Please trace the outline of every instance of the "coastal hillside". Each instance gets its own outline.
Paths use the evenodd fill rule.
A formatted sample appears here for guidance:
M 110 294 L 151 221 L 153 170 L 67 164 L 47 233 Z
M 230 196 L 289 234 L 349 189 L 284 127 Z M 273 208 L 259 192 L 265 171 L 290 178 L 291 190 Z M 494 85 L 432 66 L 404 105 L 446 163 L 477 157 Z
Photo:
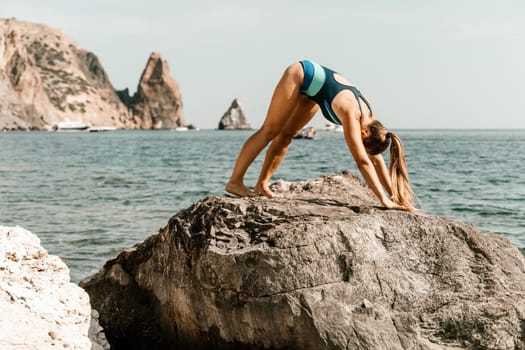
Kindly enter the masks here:
M 0 130 L 33 129 L 49 130 L 60 122 L 68 120 L 77 121 L 94 126 L 109 126 L 126 129 L 145 128 L 169 128 L 175 125 L 183 124 L 181 95 L 176 84 L 170 84 L 168 88 L 148 95 L 148 99 L 140 98 L 140 110 L 149 110 L 147 103 L 158 104 L 158 98 L 172 101 L 179 113 L 155 108 L 155 121 L 150 113 L 135 113 L 134 105 L 126 105 L 114 88 L 100 61 L 94 53 L 78 47 L 75 41 L 59 30 L 40 24 L 25 22 L 14 19 L 0 19 Z M 161 75 L 159 79 L 165 79 L 165 75 Z

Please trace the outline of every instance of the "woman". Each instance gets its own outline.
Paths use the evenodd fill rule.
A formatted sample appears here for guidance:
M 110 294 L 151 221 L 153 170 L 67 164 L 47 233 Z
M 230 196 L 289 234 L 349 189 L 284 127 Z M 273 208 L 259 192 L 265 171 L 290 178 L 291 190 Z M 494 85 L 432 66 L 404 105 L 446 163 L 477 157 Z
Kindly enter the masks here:
M 395 133 L 388 132 L 381 123 L 377 121 L 366 98 L 347 80 L 339 74 L 312 61 L 304 60 L 290 65 L 285 71 L 273 94 L 266 118 L 261 128 L 247 140 L 242 148 L 235 165 L 230 179 L 226 186 L 226 191 L 237 196 L 252 196 L 261 195 L 271 198 L 277 196 L 268 187 L 270 179 L 282 161 L 294 137 L 313 117 L 320 108 L 326 119 L 343 127 L 346 143 L 362 175 L 381 203 L 387 208 L 413 211 L 413 194 L 410 187 L 402 142 Z M 253 192 L 244 185 L 243 178 L 249 166 L 271 140 L 271 144 L 267 152 L 262 169 Z M 390 145 L 390 177 L 381 153 Z M 385 195 L 385 190 L 390 196 Z

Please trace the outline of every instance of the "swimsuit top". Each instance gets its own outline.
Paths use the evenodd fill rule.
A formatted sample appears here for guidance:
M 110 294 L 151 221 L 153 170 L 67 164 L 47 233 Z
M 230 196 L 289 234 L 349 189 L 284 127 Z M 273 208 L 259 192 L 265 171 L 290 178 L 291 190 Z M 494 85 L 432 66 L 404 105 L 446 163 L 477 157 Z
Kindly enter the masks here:
M 339 82 L 334 78 L 335 71 L 308 60 L 304 60 L 300 62 L 303 66 L 304 74 L 303 84 L 301 88 L 301 92 L 307 95 L 320 105 L 322 113 L 326 119 L 336 124 L 341 125 L 339 118 L 336 115 L 331 106 L 332 101 L 338 93 L 344 90 L 350 90 L 354 95 L 358 104 L 361 115 L 363 114 L 362 108 L 360 100 L 363 100 L 372 113 L 372 110 L 368 101 L 355 86 L 346 85 Z

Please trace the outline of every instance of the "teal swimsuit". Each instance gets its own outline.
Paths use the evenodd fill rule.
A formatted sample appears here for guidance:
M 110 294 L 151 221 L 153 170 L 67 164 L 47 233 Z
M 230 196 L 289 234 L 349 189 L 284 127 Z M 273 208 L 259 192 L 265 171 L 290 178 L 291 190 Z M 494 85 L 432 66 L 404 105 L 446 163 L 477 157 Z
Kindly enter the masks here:
M 363 114 L 360 100 L 363 100 L 371 112 L 370 104 L 357 88 L 353 86 L 342 84 L 335 80 L 334 75 L 336 72 L 314 62 L 306 60 L 299 61 L 302 64 L 304 73 L 304 80 L 300 91 L 317 103 L 320 107 L 324 117 L 329 121 L 338 125 L 342 125 L 339 119 L 336 115 L 331 106 L 332 101 L 339 92 L 343 90 L 350 90 L 354 95 L 358 103 L 361 114 Z

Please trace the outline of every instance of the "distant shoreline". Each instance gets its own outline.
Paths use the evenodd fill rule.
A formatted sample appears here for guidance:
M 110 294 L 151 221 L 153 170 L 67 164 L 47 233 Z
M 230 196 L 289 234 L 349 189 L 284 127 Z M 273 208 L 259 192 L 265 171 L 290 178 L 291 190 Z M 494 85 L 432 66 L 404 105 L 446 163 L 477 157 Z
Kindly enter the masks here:
M 447 132 L 525 132 L 525 128 L 476 128 L 459 128 L 455 129 L 451 128 L 392 128 L 391 130 L 399 132 L 409 131 L 410 132 L 434 132 L 438 131 Z M 110 132 L 137 131 L 171 132 L 176 130 L 168 129 L 117 129 Z M 188 130 L 191 131 L 214 131 L 229 132 L 233 131 L 252 132 L 258 130 L 258 128 L 247 130 L 222 130 L 215 128 L 201 128 L 198 130 Z M 3 132 L 7 132 L 11 133 L 16 132 L 22 133 L 33 132 L 46 132 L 54 133 L 54 130 L 41 130 L 36 129 L 32 130 L 0 130 Z M 323 130 L 322 127 L 316 127 L 318 132 L 329 133 L 334 133 L 331 131 Z M 68 132 L 71 133 L 83 133 L 83 130 L 78 132 Z

